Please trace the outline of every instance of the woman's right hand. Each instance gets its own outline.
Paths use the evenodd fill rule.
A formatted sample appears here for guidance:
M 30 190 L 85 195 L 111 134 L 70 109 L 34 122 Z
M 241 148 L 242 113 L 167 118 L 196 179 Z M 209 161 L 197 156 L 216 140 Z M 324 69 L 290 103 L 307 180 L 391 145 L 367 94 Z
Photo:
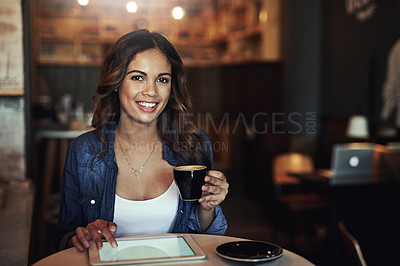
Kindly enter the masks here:
M 103 247 L 102 240 L 103 237 L 110 243 L 112 247 L 117 247 L 117 242 L 113 236 L 117 229 L 117 225 L 113 222 L 109 222 L 104 220 L 99 219 L 89 224 L 85 227 L 77 227 L 75 231 L 77 233 L 69 239 L 69 244 L 74 246 L 80 251 L 84 251 L 85 248 L 89 248 L 90 244 L 89 241 L 93 240 L 96 244 L 98 249 L 100 249 Z

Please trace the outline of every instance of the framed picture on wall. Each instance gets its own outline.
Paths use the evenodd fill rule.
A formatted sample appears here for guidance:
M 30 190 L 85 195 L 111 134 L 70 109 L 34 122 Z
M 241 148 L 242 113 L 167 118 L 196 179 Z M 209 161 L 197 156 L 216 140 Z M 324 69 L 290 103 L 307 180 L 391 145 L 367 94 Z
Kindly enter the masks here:
M 0 95 L 24 95 L 24 71 L 23 48 L 23 38 L 22 15 L 22 10 L 20 1 L 16 0 L 8 1 L 0 0 L 0 76 Z

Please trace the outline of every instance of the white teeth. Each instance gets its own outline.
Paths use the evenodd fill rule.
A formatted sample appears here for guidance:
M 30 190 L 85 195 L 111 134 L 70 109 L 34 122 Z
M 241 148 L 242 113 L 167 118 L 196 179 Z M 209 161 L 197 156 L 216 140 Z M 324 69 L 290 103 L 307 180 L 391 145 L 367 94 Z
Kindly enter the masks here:
M 138 104 L 144 107 L 148 108 L 152 108 L 157 104 L 155 103 L 142 102 L 138 102 Z

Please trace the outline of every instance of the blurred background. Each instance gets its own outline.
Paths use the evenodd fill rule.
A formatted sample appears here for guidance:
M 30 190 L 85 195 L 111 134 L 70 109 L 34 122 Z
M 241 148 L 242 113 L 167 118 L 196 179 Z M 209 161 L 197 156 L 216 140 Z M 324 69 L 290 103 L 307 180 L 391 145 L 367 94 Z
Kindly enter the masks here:
M 227 235 L 273 242 L 298 253 L 318 265 L 344 265 L 345 256 L 340 243 L 332 237 L 332 191 L 324 184 L 311 187 L 312 191 L 329 197 L 326 205 L 308 209 L 306 214 L 282 207 L 277 199 L 277 185 L 274 178 L 274 162 L 279 154 L 298 153 L 311 157 L 313 169 L 331 168 L 332 148 L 336 143 L 365 142 L 383 145 L 399 142 L 400 117 L 396 115 L 396 107 L 400 109 L 399 89 L 390 96 L 394 103 L 382 114 L 386 104 L 382 97 L 387 75 L 390 51 L 400 36 L 400 0 L 394 0 L 151 0 L 0 0 L 0 116 L 0 176 L 2 188 L 2 228 L 16 228 L 21 234 L 18 240 L 25 243 L 24 252 L 3 244 L 31 264 L 53 252 L 54 232 L 56 227 L 61 174 L 68 144 L 75 137 L 89 129 L 87 122 L 94 107 L 91 100 L 98 78 L 99 64 L 110 45 L 125 33 L 143 28 L 162 33 L 175 45 L 185 64 L 189 89 L 193 95 L 194 113 L 190 118 L 210 135 L 215 153 L 215 168 L 225 172 L 231 185 L 230 193 L 223 205 L 229 224 Z M 361 134 L 346 134 L 349 122 L 354 116 L 366 126 Z M 399 206 L 398 196 L 390 196 L 389 203 L 384 203 L 397 220 Z M 339 191 L 345 204 L 357 197 L 353 192 Z M 386 190 L 362 192 L 369 196 L 393 195 Z M 304 190 L 302 183 L 289 181 L 288 190 Z M 16 231 L 7 230 L 12 238 Z M 7 205 L 14 211 L 6 212 Z

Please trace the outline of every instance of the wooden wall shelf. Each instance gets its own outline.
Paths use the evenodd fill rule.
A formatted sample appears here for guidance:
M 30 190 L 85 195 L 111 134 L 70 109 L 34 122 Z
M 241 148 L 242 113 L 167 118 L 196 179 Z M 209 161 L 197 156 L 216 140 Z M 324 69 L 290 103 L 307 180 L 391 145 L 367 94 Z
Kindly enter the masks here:
M 152 31 L 164 32 L 171 42 L 175 45 L 185 64 L 196 65 L 219 64 L 254 60 L 275 61 L 280 59 L 279 23 L 269 23 L 270 17 L 280 17 L 280 0 L 252 0 L 248 1 L 240 0 L 218 0 L 216 8 L 210 0 L 191 0 L 192 7 L 187 6 L 188 10 L 197 10 L 196 14 L 192 16 L 188 15 L 179 21 L 173 20 L 169 14 L 160 14 L 159 1 L 151 0 L 146 1 L 148 5 L 145 11 L 132 14 L 115 4 L 113 8 L 101 9 L 110 5 L 106 0 L 100 0 L 91 6 L 83 7 L 74 2 L 63 0 L 55 0 L 51 2 L 43 0 L 35 0 L 36 6 L 36 12 L 32 15 L 35 34 L 34 35 L 35 58 L 38 65 L 98 65 L 110 45 L 121 36 L 126 33 L 138 28 L 147 28 Z M 268 13 L 268 21 L 264 20 L 262 15 Z M 163 8 L 168 10 L 167 6 Z

